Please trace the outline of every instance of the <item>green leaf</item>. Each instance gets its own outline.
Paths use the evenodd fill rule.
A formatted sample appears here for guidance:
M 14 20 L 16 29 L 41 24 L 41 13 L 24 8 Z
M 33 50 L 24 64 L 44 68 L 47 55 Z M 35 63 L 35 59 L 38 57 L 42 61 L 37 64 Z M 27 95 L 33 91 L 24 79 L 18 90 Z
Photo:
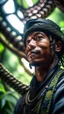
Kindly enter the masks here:
M 1 109 L 5 106 L 6 102 L 5 99 L 2 99 L 1 102 Z
M 12 111 L 10 109 L 6 108 L 5 110 L 5 114 L 12 114 Z
M 4 50 L 4 47 L 0 42 L 0 52 L 1 54 Z
M 1 92 L 5 92 L 5 90 L 3 84 L 0 83 L 0 90 Z
M 16 104 L 16 100 L 13 96 L 9 95 L 5 95 L 3 99 L 8 102 L 12 103 L 14 106 Z

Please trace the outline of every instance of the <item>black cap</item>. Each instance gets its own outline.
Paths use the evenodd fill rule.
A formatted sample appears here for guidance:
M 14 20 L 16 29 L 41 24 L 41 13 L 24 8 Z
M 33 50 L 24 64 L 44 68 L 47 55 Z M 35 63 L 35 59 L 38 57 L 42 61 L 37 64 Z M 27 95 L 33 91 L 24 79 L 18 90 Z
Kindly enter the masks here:
M 28 20 L 26 24 L 25 23 L 24 32 L 24 43 L 25 43 L 27 36 L 32 32 L 37 31 L 41 31 L 52 36 L 54 36 L 55 39 L 58 39 L 63 42 L 64 45 L 64 36 L 63 32 L 62 32 L 60 27 L 54 22 L 48 19 L 41 19 L 37 18 L 39 19 L 32 19 Z

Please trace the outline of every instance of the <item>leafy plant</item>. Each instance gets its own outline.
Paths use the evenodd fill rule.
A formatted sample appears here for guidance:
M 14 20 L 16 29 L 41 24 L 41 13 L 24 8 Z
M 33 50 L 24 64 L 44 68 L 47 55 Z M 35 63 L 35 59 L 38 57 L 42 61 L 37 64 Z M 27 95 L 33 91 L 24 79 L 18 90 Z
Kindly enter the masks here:
M 6 90 L 2 82 L 0 80 L 0 114 L 13 114 L 14 108 L 17 100 L 17 96 L 16 96 L 14 91 Z

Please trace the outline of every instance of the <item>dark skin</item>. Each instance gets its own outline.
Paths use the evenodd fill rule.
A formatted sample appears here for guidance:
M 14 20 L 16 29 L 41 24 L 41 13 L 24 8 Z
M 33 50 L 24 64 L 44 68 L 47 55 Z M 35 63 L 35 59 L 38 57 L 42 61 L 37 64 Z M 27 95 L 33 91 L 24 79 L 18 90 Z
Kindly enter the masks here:
M 49 70 L 49 69 L 53 67 L 56 61 L 56 59 L 55 52 L 59 52 L 61 51 L 61 42 L 60 41 L 56 41 L 55 44 L 55 51 L 53 49 L 51 52 L 50 46 L 50 42 L 49 38 L 45 33 L 36 31 L 36 32 L 31 33 L 27 36 L 26 43 L 26 51 L 25 49 L 27 56 L 27 58 L 30 64 L 34 66 L 35 66 L 35 73 L 37 80 L 41 82 L 42 80 L 43 82 L 44 77 L 45 77 Z

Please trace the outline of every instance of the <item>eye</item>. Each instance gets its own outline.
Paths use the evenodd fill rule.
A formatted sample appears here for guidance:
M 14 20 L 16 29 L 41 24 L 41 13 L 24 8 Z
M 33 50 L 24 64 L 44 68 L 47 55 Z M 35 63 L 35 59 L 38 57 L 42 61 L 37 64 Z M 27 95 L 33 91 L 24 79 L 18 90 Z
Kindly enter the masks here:
M 27 39 L 26 44 L 29 44 L 30 40 L 28 40 Z
M 41 40 L 43 38 L 40 36 L 38 36 L 34 39 L 37 41 Z

